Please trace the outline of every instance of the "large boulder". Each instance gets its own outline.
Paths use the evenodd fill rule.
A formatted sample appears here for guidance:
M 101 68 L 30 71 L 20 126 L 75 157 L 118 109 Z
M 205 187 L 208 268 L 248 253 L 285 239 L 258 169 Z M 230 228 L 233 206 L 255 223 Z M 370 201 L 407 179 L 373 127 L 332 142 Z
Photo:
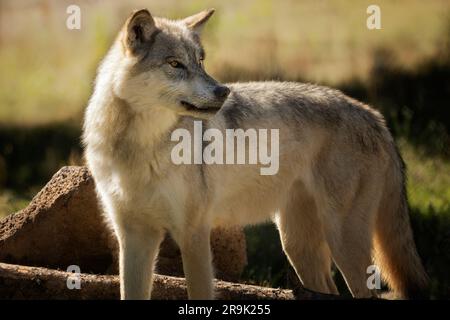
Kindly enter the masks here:
M 89 273 L 108 274 L 117 273 L 117 241 L 108 227 L 99 209 L 93 178 L 86 167 L 64 167 L 54 175 L 50 181 L 33 199 L 27 208 L 9 216 L 0 221 L 0 261 L 10 263 L 66 270 L 69 265 L 78 265 L 82 272 Z M 245 236 L 241 228 L 233 229 L 217 229 L 212 232 L 211 241 L 217 278 L 233 281 L 238 279 L 247 262 Z M 182 275 L 182 264 L 179 249 L 170 238 L 166 237 L 161 247 L 156 269 L 158 273 L 177 276 Z

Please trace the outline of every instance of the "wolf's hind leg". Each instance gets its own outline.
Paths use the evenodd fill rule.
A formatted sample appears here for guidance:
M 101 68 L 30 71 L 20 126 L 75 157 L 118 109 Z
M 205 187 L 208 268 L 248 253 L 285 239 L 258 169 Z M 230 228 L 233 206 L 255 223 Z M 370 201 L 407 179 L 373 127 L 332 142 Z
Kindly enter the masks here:
M 319 292 L 333 294 L 338 294 L 331 272 L 331 256 L 317 211 L 314 199 L 308 193 L 302 182 L 296 182 L 293 187 L 284 209 L 280 210 L 280 213 L 276 222 L 278 227 L 283 248 L 291 264 L 294 268 L 302 283 L 307 288 Z
M 340 205 L 335 205 L 333 209 L 331 207 L 325 210 L 329 215 L 340 216 L 339 222 L 332 224 L 330 223 L 325 226 L 325 230 L 329 247 L 335 263 L 341 272 L 353 296 L 359 298 L 367 298 L 375 296 L 375 291 L 370 289 L 367 284 L 368 275 L 366 270 L 372 263 L 372 241 L 374 229 L 374 219 L 378 208 L 379 194 L 376 190 L 376 181 L 366 178 L 361 180 L 360 185 L 349 206 L 345 206 L 347 210 L 339 209 Z M 327 201 L 323 201 L 320 203 L 327 203 Z
M 125 227 L 117 231 L 119 240 L 120 254 L 119 266 L 120 268 L 120 281 L 121 299 L 132 300 L 140 300 L 149 299 L 151 294 L 153 270 L 155 258 L 164 233 L 160 230 L 138 227 L 133 228 Z
M 347 225 L 342 230 L 341 238 L 339 241 L 333 240 L 329 241 L 329 243 L 334 261 L 341 272 L 353 296 L 357 298 L 368 298 L 374 296 L 374 292 L 368 288 L 367 283 L 368 274 L 366 272 L 368 266 L 372 264 L 371 259 L 371 246 L 369 232 L 366 228 L 360 228 L 360 226 L 349 227 L 354 223 L 346 221 Z

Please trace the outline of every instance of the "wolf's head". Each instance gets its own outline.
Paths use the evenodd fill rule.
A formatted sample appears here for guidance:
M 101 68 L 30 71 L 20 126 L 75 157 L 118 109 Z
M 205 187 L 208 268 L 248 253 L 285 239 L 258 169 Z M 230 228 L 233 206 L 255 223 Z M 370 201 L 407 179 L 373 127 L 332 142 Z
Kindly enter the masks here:
M 215 112 L 220 108 L 231 91 L 225 86 L 220 84 L 206 73 L 203 64 L 205 53 L 200 41 L 201 29 L 215 11 L 210 9 L 184 19 L 174 21 L 162 18 L 154 18 L 147 9 L 134 12 L 127 20 L 103 67 L 112 77 L 114 93 L 119 97 L 129 102 L 132 107 L 141 110 L 154 107 L 170 108 L 181 114 L 198 114 Z

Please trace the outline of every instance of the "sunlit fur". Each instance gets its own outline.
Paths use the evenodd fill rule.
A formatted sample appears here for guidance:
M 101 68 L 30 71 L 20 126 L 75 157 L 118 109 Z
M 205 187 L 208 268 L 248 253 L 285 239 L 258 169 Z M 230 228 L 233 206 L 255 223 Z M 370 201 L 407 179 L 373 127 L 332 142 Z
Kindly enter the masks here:
M 388 283 L 401 297 L 416 297 L 426 286 L 427 278 L 416 251 L 410 226 L 404 184 L 403 164 L 382 116 L 375 110 L 332 89 L 308 84 L 265 82 L 226 84 L 232 90 L 225 102 L 215 97 L 212 91 L 219 84 L 206 73 L 201 64 L 202 47 L 199 39 L 202 27 L 213 11 L 205 11 L 184 20 L 174 21 L 153 17 L 144 9 L 130 16 L 98 71 L 95 88 L 86 111 L 83 136 L 86 160 L 95 180 L 99 197 L 120 244 L 120 264 L 121 298 L 126 299 L 146 299 L 150 297 L 153 267 L 158 248 L 165 232 L 169 232 L 180 246 L 190 299 L 213 298 L 211 255 L 209 239 L 210 229 L 215 226 L 244 225 L 273 220 L 277 224 L 284 251 L 305 287 L 324 293 L 338 293 L 331 274 L 332 260 L 338 266 L 355 298 L 373 296 L 366 284 L 366 270 L 374 257 Z M 174 165 L 169 157 L 174 143 L 170 141 L 170 134 L 178 127 L 192 131 L 194 119 L 204 118 L 203 128 L 279 129 L 280 167 L 276 176 L 262 176 L 257 165 Z M 184 71 L 175 68 L 166 60 L 172 56 L 184 63 Z M 195 106 L 190 109 L 182 104 L 183 99 Z

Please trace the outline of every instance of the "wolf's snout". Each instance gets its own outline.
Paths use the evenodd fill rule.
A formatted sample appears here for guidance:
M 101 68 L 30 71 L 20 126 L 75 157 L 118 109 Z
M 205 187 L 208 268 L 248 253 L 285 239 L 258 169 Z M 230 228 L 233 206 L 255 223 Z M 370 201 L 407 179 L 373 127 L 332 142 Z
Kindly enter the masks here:
M 213 91 L 214 94 L 217 98 L 224 99 L 229 95 L 230 91 L 230 89 L 228 87 L 224 86 L 216 86 Z

